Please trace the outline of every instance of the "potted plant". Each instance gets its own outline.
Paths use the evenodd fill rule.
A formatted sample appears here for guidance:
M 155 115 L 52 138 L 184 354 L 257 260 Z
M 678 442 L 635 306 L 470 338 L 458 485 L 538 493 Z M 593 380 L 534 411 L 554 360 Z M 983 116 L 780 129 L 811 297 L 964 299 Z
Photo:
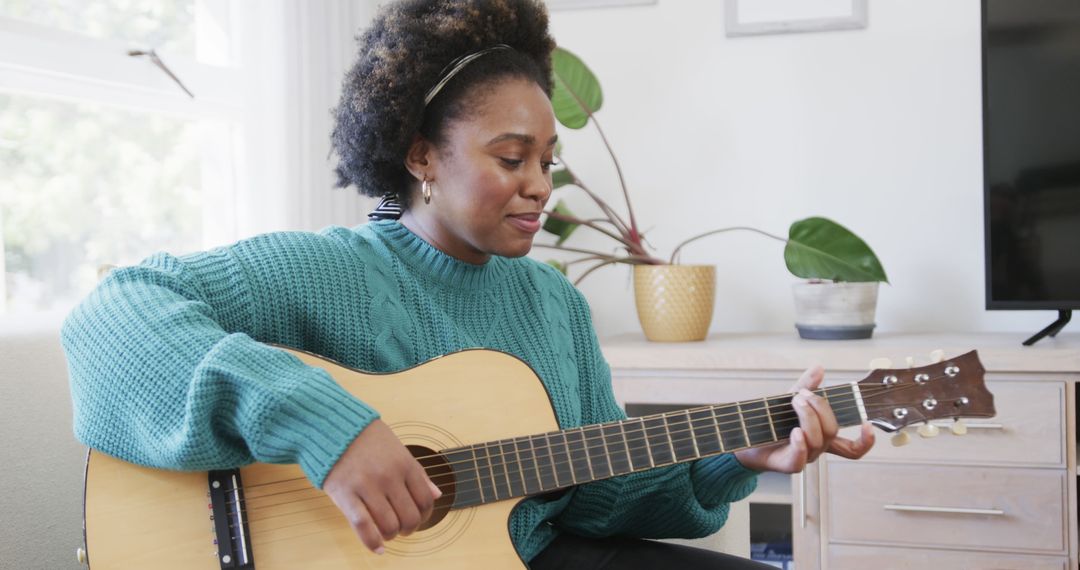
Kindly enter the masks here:
M 696 240 L 720 233 L 738 230 L 752 231 L 785 242 L 784 258 L 790 272 L 809 281 L 795 285 L 798 329 L 803 338 L 864 338 L 872 333 L 877 284 L 888 281 L 879 261 L 864 241 L 842 226 L 824 217 L 812 217 L 792 223 L 787 239 L 750 227 L 720 228 L 691 237 L 678 245 L 668 260 L 653 255 L 640 231 L 619 162 L 595 115 L 604 101 L 598 79 L 578 57 L 561 47 L 553 51 L 553 82 L 552 103 L 557 120 L 567 128 L 580 129 L 592 122 L 615 165 L 626 209 L 624 216 L 585 184 L 566 162 L 559 147 L 555 150 L 562 167 L 553 173 L 553 187 L 574 186 L 582 190 L 599 209 L 599 216 L 583 217 L 575 215 L 561 198 L 546 214 L 544 230 L 556 236 L 556 242 L 535 246 L 580 254 L 578 258 L 565 262 L 551 260 L 550 263 L 568 275 L 573 265 L 586 264 L 574 284 L 600 268 L 617 263 L 633 265 L 636 306 L 644 332 L 649 340 L 668 341 L 704 340 L 712 317 L 715 289 L 715 266 L 679 265 L 678 256 L 684 246 Z M 613 254 L 565 245 L 568 239 L 580 226 L 605 235 L 618 243 Z

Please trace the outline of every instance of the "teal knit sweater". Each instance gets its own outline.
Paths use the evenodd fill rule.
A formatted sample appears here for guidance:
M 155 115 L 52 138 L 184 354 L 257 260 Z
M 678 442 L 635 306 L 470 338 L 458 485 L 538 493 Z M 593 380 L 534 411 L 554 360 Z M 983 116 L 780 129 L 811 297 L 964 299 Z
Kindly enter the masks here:
M 378 221 L 353 229 L 333 227 L 318 233 L 271 233 L 202 253 L 179 257 L 159 253 L 136 266 L 115 270 L 67 317 L 61 337 L 69 361 L 76 437 L 89 446 L 134 463 L 169 469 L 200 470 L 233 467 L 253 462 L 298 463 L 317 488 L 348 445 L 379 413 L 338 386 L 324 370 L 307 366 L 288 354 L 262 343 L 272 342 L 316 353 L 352 367 L 373 372 L 399 371 L 440 355 L 472 347 L 494 348 L 519 356 L 535 370 L 549 391 L 559 423 L 564 428 L 625 418 L 612 395 L 609 369 L 600 351 L 585 299 L 559 272 L 527 258 L 493 257 L 484 265 L 466 264 L 438 251 L 396 221 Z M 520 555 L 529 561 L 562 530 L 586 536 L 695 537 L 712 533 L 725 523 L 729 503 L 751 493 L 757 478 L 728 454 L 582 485 L 558 498 L 530 498 L 514 511 L 509 528 Z

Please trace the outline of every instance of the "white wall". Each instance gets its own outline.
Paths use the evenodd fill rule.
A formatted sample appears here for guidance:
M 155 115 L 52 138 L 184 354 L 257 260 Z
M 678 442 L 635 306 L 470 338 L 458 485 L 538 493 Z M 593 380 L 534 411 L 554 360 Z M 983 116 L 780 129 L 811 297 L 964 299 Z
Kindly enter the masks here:
M 580 55 L 600 78 L 606 98 L 599 117 L 628 178 L 639 222 L 662 255 L 684 238 L 717 227 L 747 224 L 785 236 L 791 221 L 812 215 L 831 217 L 861 235 L 881 258 L 892 284 L 881 289 L 877 321 L 879 331 L 1036 331 L 1057 316 L 1051 312 L 984 311 L 981 138 L 980 9 L 979 0 L 871 0 L 867 30 L 726 39 L 722 2 L 715 0 L 660 0 L 653 6 L 553 12 L 551 29 L 559 44 Z M 682 261 L 717 264 L 719 284 L 713 331 L 789 331 L 793 329 L 792 276 L 785 270 L 780 243 L 752 233 L 719 235 L 688 247 Z M 602 269 L 582 282 L 601 335 L 638 330 L 628 267 Z M 616 176 L 594 130 L 563 132 L 566 158 L 593 189 L 619 201 Z M 569 244 L 608 248 L 611 244 L 580 229 Z M 579 191 L 564 189 L 557 193 L 586 210 Z

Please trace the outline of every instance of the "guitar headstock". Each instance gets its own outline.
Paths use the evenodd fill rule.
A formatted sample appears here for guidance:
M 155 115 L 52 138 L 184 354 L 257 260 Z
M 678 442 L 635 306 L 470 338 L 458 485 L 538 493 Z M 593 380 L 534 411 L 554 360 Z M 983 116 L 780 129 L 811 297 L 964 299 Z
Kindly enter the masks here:
M 858 383 L 868 420 L 885 431 L 894 432 L 912 424 L 925 423 L 935 419 L 984 418 L 993 417 L 996 413 L 992 394 L 987 390 L 984 380 L 985 370 L 975 351 L 925 366 L 904 368 L 877 368 Z

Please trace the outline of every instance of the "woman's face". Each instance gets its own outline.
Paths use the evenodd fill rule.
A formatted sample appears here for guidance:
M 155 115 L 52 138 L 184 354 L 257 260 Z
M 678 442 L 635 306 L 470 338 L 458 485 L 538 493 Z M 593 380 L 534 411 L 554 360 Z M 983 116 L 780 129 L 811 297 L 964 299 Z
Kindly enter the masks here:
M 467 116 L 448 125 L 444 143 L 437 147 L 421 140 L 414 144 L 406 161 L 409 169 L 418 179 L 424 176 L 430 181 L 432 198 L 428 205 L 417 192 L 401 222 L 440 250 L 463 261 L 480 264 L 493 255 L 519 257 L 529 253 L 534 235 L 541 229 L 540 215 L 551 193 L 551 169 L 556 138 L 555 119 L 550 100 L 534 81 L 513 79 L 480 88 L 476 108 Z

